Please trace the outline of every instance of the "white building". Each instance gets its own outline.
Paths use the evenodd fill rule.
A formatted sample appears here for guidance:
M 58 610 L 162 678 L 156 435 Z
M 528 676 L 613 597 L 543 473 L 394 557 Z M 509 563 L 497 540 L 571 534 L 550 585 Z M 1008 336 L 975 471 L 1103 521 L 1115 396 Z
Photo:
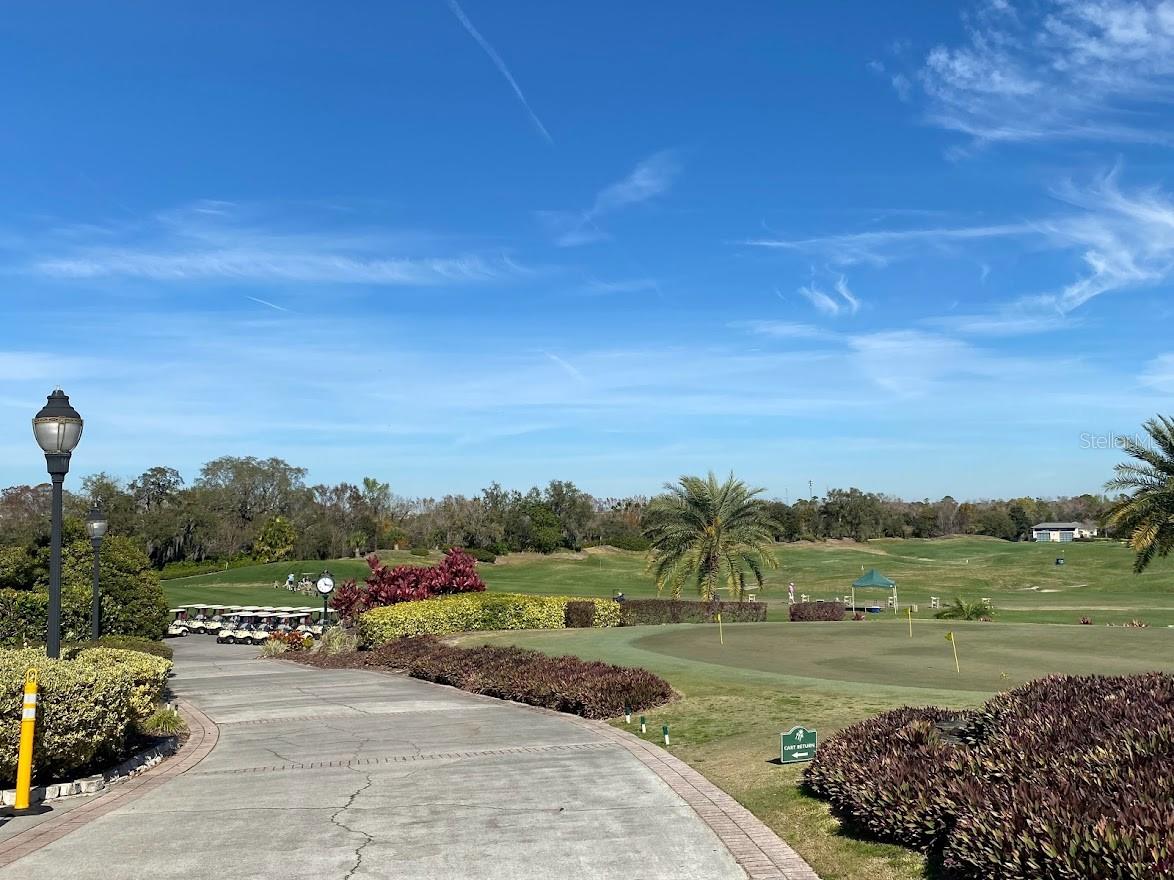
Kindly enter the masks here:
M 1078 538 L 1089 538 L 1097 536 L 1098 528 L 1092 524 L 1073 522 L 1046 522 L 1037 524 L 1032 527 L 1032 536 L 1034 541 L 1053 542 L 1068 542 Z

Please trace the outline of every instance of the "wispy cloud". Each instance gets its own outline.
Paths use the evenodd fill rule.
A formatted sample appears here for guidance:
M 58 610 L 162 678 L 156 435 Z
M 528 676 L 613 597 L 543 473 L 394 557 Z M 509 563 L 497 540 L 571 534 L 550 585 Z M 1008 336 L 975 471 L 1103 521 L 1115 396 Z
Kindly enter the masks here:
M 542 211 L 539 215 L 555 235 L 556 244 L 565 247 L 577 246 L 605 239 L 609 236 L 598 223 L 603 218 L 660 196 L 669 190 L 680 171 L 680 164 L 672 151 L 662 151 L 643 160 L 624 178 L 605 187 L 597 194 L 590 208 L 583 211 Z
M 840 338 L 837 334 L 812 325 L 803 323 L 771 320 L 751 320 L 745 321 L 732 322 L 729 326 L 733 329 L 745 331 L 758 335 L 778 339 L 799 339 L 822 340 Z
M 554 141 L 545 126 L 533 110 L 524 94 L 503 60 L 494 48 L 483 36 L 472 23 L 456 0 L 448 0 L 449 6 L 455 17 L 491 60 L 499 72 L 511 87 L 518 100 L 526 111 L 535 127 L 546 141 L 553 145 Z
M 1010 223 L 962 227 L 938 227 L 842 233 L 804 238 L 762 238 L 746 240 L 743 244 L 763 248 L 817 254 L 839 264 L 869 263 L 883 266 L 894 260 L 911 256 L 928 247 L 944 249 L 956 244 L 987 239 L 1015 237 L 1039 231 L 1029 224 Z
M 833 316 L 839 314 L 841 305 L 829 295 L 813 284 L 799 287 L 797 292 L 808 300 L 822 314 Z
M 649 291 L 660 291 L 659 282 L 653 278 L 634 278 L 605 281 L 594 279 L 587 283 L 586 288 L 589 292 L 601 294 L 634 293 Z
M 799 287 L 797 292 L 811 303 L 820 313 L 832 317 L 844 314 L 849 315 L 855 315 L 861 307 L 861 301 L 849 287 L 845 276 L 840 276 L 834 283 L 834 295 L 820 288 L 813 283 Z
M 26 273 L 60 279 L 128 278 L 164 282 L 212 281 L 322 283 L 425 286 L 449 283 L 480 282 L 523 275 L 528 271 L 504 255 L 469 254 L 424 256 L 394 252 L 419 247 L 426 237 L 400 236 L 385 231 L 350 233 L 340 230 L 300 232 L 242 222 L 223 208 L 210 213 L 199 203 L 132 224 L 91 232 L 72 230 L 70 235 L 51 237 L 30 250 L 43 252 L 21 268 Z M 255 300 L 273 308 L 282 308 L 266 301 Z
M 931 123 L 967 135 L 979 143 L 1076 139 L 1171 143 L 1174 133 L 1151 112 L 1174 99 L 1174 8 L 1168 0 L 1045 0 L 1039 3 L 1014 6 L 1006 2 L 983 2 L 966 16 L 967 40 L 956 46 L 939 45 L 929 52 L 915 78 L 922 86 L 926 116 Z M 899 93 L 908 88 L 894 84 Z

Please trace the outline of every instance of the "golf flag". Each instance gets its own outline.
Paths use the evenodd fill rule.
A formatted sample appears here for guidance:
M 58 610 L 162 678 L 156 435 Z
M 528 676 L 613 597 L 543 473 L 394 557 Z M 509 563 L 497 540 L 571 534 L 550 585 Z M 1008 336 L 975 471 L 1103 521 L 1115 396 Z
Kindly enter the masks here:
M 946 633 L 945 638 L 947 641 L 953 642 L 953 635 L 952 631 L 950 631 Z
M 960 674 L 960 668 L 954 634 L 952 631 L 948 631 L 945 636 L 946 640 L 950 642 L 952 646 L 956 668 L 956 673 Z

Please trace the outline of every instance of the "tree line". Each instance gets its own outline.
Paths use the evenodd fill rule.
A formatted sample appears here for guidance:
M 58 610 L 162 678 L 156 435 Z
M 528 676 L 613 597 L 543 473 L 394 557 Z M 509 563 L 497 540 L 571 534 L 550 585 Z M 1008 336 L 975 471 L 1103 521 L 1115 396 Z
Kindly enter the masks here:
M 66 517 L 82 519 L 95 499 L 103 505 L 112 533 L 135 539 L 156 567 L 179 562 L 226 561 L 243 556 L 269 562 L 284 558 L 325 559 L 366 553 L 376 549 L 459 546 L 497 553 L 531 551 L 543 553 L 600 544 L 635 550 L 647 549 L 645 518 L 650 499 L 641 495 L 619 498 L 596 498 L 569 481 L 557 480 L 524 492 L 506 489 L 495 482 L 474 496 L 454 494 L 436 498 L 409 498 L 395 494 L 387 483 L 372 477 L 330 485 L 307 483 L 307 471 L 281 459 L 225 456 L 206 463 L 189 485 L 175 468 L 154 466 L 128 482 L 101 472 L 82 479 L 80 491 L 66 493 Z M 1021 497 L 957 502 L 953 497 L 912 501 L 850 488 L 827 490 L 824 496 L 792 502 L 767 501 L 774 539 L 780 541 L 977 534 L 1012 540 L 1030 538 L 1030 526 L 1039 521 L 1101 521 L 1112 500 L 1094 494 L 1048 499 Z M 13 486 L 0 491 L 0 545 L 33 545 L 47 540 L 50 496 L 48 484 Z

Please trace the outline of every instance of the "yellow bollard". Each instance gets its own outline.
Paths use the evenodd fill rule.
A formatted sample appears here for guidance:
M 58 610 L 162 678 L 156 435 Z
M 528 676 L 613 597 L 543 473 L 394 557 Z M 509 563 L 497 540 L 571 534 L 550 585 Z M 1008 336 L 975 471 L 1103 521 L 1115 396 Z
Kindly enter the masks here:
M 37 670 L 31 668 L 26 671 L 22 712 L 14 809 L 18 811 L 27 810 L 29 805 L 33 751 L 38 688 L 37 683 Z

